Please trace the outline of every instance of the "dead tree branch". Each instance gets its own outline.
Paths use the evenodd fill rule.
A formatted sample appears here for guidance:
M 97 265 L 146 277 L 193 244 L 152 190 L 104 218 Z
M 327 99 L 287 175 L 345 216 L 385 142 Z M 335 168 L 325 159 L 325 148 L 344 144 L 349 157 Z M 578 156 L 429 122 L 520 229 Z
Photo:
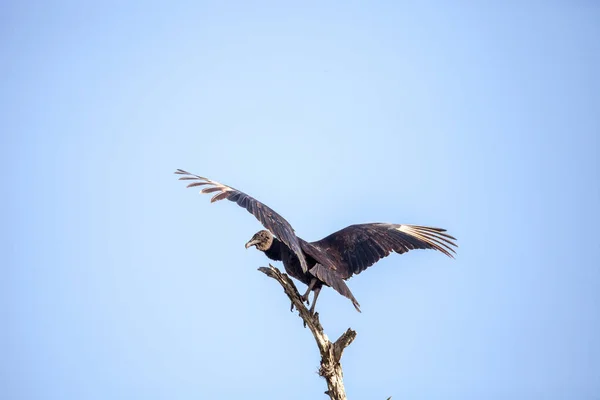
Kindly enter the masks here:
M 305 306 L 296 287 L 287 274 L 282 273 L 276 268 L 271 265 L 268 267 L 262 267 L 258 270 L 277 281 L 283 287 L 284 291 L 291 301 L 293 305 L 298 311 L 305 325 L 309 327 L 315 339 L 321 355 L 321 363 L 319 371 L 320 376 L 324 377 L 327 381 L 328 389 L 325 393 L 333 400 L 347 400 L 343 383 L 343 374 L 342 367 L 340 362 L 344 349 L 350 345 L 356 336 L 356 332 L 349 328 L 333 344 L 324 332 L 317 313 L 313 316 Z

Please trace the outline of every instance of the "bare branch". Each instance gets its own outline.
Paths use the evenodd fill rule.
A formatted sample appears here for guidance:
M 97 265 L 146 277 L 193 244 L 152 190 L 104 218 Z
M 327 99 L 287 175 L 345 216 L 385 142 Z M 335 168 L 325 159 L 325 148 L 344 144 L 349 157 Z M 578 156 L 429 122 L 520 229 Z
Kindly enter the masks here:
M 340 360 L 343 353 L 344 349 L 350 345 L 356 337 L 356 332 L 349 328 L 346 332 L 339 337 L 333 345 L 335 358 L 338 362 Z
M 324 332 L 317 313 L 313 316 L 304 304 L 296 287 L 287 274 L 282 273 L 276 268 L 271 265 L 268 267 L 262 267 L 258 270 L 280 283 L 293 305 L 298 311 L 300 316 L 304 322 L 305 327 L 308 326 L 314 337 L 321 355 L 321 363 L 319 371 L 320 376 L 324 377 L 327 381 L 328 389 L 325 393 L 333 400 L 347 400 L 343 383 L 343 373 L 340 361 L 342 355 L 345 348 L 349 346 L 356 337 L 356 332 L 349 328 L 333 344 Z

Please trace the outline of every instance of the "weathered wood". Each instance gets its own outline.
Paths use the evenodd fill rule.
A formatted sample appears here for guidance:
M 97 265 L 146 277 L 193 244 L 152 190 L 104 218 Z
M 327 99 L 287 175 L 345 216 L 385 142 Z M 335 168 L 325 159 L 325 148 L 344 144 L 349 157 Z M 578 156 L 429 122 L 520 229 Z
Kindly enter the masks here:
M 319 371 L 320 376 L 324 377 L 327 383 L 328 389 L 325 393 L 333 400 L 347 400 L 343 383 L 343 374 L 342 367 L 340 362 L 344 349 L 350 345 L 356 336 L 356 332 L 350 328 L 345 332 L 333 343 L 328 339 L 319 320 L 318 312 L 312 315 L 302 300 L 300 295 L 295 285 L 288 275 L 281 272 L 270 264 L 269 267 L 262 267 L 258 270 L 280 283 L 293 305 L 298 311 L 300 316 L 304 322 L 305 328 L 307 325 L 314 337 L 320 352 L 321 358 L 321 363 Z

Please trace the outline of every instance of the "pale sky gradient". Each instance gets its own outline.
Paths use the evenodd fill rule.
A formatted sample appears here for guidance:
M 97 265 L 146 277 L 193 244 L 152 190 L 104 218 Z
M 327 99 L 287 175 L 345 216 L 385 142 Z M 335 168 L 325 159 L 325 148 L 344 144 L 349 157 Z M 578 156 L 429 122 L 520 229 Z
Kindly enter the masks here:
M 229 202 L 212 203 L 178 181 L 172 171 L 179 167 L 232 185 L 263 201 L 288 219 L 302 238 L 314 241 L 350 224 L 364 222 L 411 223 L 446 227 L 461 245 L 455 261 L 430 250 L 390 256 L 348 283 L 364 311 L 359 315 L 348 300 L 326 289 L 317 304 L 327 333 L 334 338 L 351 326 L 359 335 L 343 357 L 347 391 L 350 399 L 598 399 L 600 395 L 600 178 L 600 6 L 594 1 L 506 2 L 492 6 L 442 2 L 351 1 L 311 2 L 156 2 L 4 1 L 0 7 L 0 137 L 2 184 L 1 272 L 0 399 L 324 399 L 325 382 L 317 376 L 318 354 L 309 331 L 304 329 L 278 285 L 255 270 L 269 262 L 264 255 L 243 245 L 261 226 L 249 213 Z

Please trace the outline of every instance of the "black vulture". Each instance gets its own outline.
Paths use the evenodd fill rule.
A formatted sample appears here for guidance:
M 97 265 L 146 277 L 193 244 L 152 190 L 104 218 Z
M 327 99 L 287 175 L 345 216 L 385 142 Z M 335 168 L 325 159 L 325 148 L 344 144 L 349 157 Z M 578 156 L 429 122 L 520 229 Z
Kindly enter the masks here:
M 245 248 L 254 246 L 272 260 L 282 261 L 287 273 L 309 287 L 302 297 L 307 303 L 310 292 L 315 291 L 310 311 L 314 313 L 317 298 L 323 285 L 331 287 L 339 293 L 351 300 L 356 310 L 360 312 L 360 306 L 344 281 L 361 272 L 392 252 L 401 254 L 414 249 L 432 249 L 437 250 L 452 258 L 455 252 L 452 246 L 457 247 L 454 242 L 455 238 L 447 234 L 445 229 L 424 226 L 384 223 L 370 223 L 351 225 L 315 242 L 307 242 L 297 236 L 290 223 L 269 207 L 237 189 L 203 177 L 178 169 L 174 174 L 183 175 L 180 179 L 192 181 L 187 187 L 207 186 L 200 193 L 215 193 L 210 202 L 226 199 L 236 203 L 254 215 L 266 229 L 258 232 L 246 243 Z

